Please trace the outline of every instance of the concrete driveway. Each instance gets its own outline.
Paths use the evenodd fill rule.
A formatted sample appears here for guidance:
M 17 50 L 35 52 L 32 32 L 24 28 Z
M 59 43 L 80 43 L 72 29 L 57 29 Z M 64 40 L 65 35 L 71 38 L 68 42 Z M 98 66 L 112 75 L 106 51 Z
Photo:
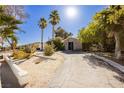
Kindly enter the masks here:
M 96 59 L 93 57 L 89 55 L 86 55 L 86 53 L 60 53 L 65 57 L 65 61 L 63 65 L 58 69 L 57 69 L 56 73 L 54 77 L 50 83 L 49 82 L 49 87 L 54 88 L 81 88 L 86 87 L 90 88 L 105 87 L 120 87 L 118 88 L 124 87 L 124 74 L 123 74 L 114 68 L 110 66 L 104 62 L 100 60 Z

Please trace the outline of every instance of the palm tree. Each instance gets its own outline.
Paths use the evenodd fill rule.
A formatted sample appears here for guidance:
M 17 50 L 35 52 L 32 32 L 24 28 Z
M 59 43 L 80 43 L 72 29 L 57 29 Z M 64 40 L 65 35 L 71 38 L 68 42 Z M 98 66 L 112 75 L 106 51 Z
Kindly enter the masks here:
M 59 15 L 57 10 L 53 10 L 50 15 L 49 20 L 49 21 L 52 25 L 53 26 L 52 33 L 52 39 L 54 39 L 55 28 L 55 24 L 56 25 L 59 23 L 60 19 Z
M 43 35 L 44 29 L 45 29 L 47 25 L 47 20 L 46 22 L 45 18 L 41 18 L 39 22 L 39 27 L 40 27 L 42 31 L 40 32 L 42 33 L 41 38 L 41 48 L 43 51 Z
M 19 31 L 20 29 L 18 26 L 18 24 L 22 24 L 22 22 L 21 21 L 16 19 L 15 17 L 8 15 L 6 15 L 3 11 L 1 15 L 0 13 L 0 28 L 1 26 L 0 31 L 0 35 L 4 41 L 6 41 L 10 44 L 11 48 L 11 50 L 12 48 L 14 52 L 14 47 L 13 46 L 14 44 L 12 43 L 17 43 L 16 31 Z
M 18 39 L 16 35 L 16 32 L 21 31 L 19 27 L 18 26 L 18 25 L 24 23 L 21 21 L 21 17 L 25 15 L 23 8 L 16 6 L 18 7 L 13 6 L 13 8 L 8 8 L 11 6 L 4 6 L 0 5 L 0 35 L 2 38 L 4 42 L 2 43 L 7 42 L 8 42 L 9 45 L 10 43 L 11 48 L 13 51 L 13 53 L 15 49 L 18 41 Z M 16 11 L 14 11 L 15 9 L 16 7 Z

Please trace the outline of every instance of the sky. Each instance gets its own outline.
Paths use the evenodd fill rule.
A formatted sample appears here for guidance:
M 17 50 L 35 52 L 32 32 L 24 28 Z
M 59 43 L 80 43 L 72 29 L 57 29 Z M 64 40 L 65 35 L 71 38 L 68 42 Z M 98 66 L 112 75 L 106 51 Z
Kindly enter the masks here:
M 96 12 L 98 12 L 104 8 L 105 8 L 105 6 L 99 5 L 89 5 L 67 6 L 68 5 L 63 6 L 57 5 L 59 6 L 39 5 L 28 5 L 23 7 L 25 7 L 25 12 L 28 13 L 29 17 L 25 19 L 23 24 L 20 26 L 23 31 L 24 29 L 25 33 L 18 33 L 19 43 L 19 45 L 31 43 L 36 42 L 40 42 L 41 40 L 41 30 L 38 25 L 38 23 L 41 17 L 43 17 L 47 20 L 48 24 L 46 28 L 44 30 L 44 42 L 51 38 L 52 36 L 52 25 L 48 22 L 49 20 L 49 16 L 51 12 L 51 11 L 56 10 L 58 11 L 60 18 L 60 23 L 56 25 L 55 29 L 56 28 L 59 27 L 59 26 L 66 30 L 64 31 L 71 32 L 73 35 L 73 37 L 76 37 L 80 29 L 87 26 L 90 21 L 91 21 L 93 16 L 94 16 Z

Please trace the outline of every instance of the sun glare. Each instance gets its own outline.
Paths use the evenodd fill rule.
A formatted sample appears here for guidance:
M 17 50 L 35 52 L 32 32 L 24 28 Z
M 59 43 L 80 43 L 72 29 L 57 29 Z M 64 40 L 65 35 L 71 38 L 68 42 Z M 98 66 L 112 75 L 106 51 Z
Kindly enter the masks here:
M 72 19 L 76 17 L 77 15 L 77 8 L 73 6 L 68 7 L 66 9 L 66 13 L 67 17 Z

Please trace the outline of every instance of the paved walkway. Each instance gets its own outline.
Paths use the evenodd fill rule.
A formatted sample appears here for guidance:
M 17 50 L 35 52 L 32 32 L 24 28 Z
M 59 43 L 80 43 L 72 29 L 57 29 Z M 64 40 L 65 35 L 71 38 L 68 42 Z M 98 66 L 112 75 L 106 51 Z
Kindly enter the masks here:
M 20 87 L 19 83 L 17 79 L 10 68 L 7 63 L 3 62 L 2 61 L 0 68 L 0 70 L 1 74 L 0 72 L 1 82 L 1 87 L 4 88 L 20 88 L 21 86 Z
M 117 70 L 113 69 L 114 68 L 110 66 L 104 62 L 87 55 L 87 56 L 84 54 L 69 54 L 61 53 L 65 56 L 65 60 L 66 59 L 64 63 L 57 71 L 55 76 L 51 82 L 50 81 L 49 87 L 56 88 L 62 87 L 67 88 L 76 88 L 89 87 L 93 88 L 100 87 L 124 87 L 124 74 L 123 74 Z

